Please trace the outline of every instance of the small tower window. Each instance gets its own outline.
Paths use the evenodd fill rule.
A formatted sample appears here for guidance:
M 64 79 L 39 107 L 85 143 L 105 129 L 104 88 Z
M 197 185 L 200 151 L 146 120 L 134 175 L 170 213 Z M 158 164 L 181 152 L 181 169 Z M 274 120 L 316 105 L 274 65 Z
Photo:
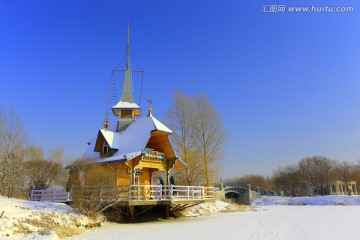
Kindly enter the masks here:
M 105 144 L 104 143 L 103 149 L 103 153 L 106 154 L 109 152 L 109 147 Z
M 133 118 L 132 110 L 121 110 L 121 118 Z

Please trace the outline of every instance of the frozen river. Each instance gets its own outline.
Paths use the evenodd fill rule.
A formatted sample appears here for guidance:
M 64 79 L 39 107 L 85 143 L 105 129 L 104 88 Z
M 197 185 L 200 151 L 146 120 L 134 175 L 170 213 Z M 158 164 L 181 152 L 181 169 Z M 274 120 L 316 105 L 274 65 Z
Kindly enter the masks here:
M 267 239 L 282 240 L 290 240 L 294 239 L 301 240 L 313 239 L 328 240 L 353 240 L 360 239 L 360 225 L 359 221 L 360 211 L 360 206 L 266 206 L 255 209 L 258 211 L 253 211 L 230 213 L 223 213 L 211 216 L 197 217 L 187 217 L 170 220 L 147 223 L 129 224 L 108 224 L 93 231 L 90 231 L 78 236 L 74 236 L 68 239 L 88 240 L 92 239 L 109 240 L 120 239 L 143 240 L 147 239 L 164 240 L 218 239 L 221 240 L 233 239 L 244 240 L 263 240 Z

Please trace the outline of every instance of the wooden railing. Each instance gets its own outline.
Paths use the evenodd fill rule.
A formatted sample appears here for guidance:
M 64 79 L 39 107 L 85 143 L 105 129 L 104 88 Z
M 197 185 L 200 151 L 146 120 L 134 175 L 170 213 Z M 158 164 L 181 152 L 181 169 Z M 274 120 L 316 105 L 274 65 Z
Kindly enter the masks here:
M 69 200 L 69 193 L 64 189 L 47 189 L 45 190 L 31 190 L 30 196 L 30 200 L 35 201 L 41 201 L 60 202 L 68 202 Z
M 129 200 L 169 200 L 173 201 L 182 200 L 199 200 L 214 199 L 214 187 L 192 186 L 168 185 L 130 185 L 129 190 Z
M 67 202 L 71 200 L 80 199 L 84 200 L 89 199 L 97 200 L 101 202 L 128 201 L 155 201 L 168 200 L 166 201 L 207 200 L 214 199 L 214 187 L 192 186 L 168 185 L 120 185 L 118 186 L 73 186 L 70 194 L 63 189 L 35 190 L 31 190 L 31 201 Z

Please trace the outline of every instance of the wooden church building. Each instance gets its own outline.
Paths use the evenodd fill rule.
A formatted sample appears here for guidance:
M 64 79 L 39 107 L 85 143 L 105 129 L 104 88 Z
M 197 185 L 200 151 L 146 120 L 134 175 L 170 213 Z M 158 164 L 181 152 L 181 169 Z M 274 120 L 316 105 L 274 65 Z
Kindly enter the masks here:
M 94 159 L 97 163 L 104 164 L 111 164 L 113 168 L 116 168 L 118 173 L 116 181 L 116 185 L 124 185 L 128 184 L 137 185 L 154 185 L 159 183 L 159 177 L 160 175 L 164 184 L 170 184 L 171 177 L 168 172 L 174 168 L 187 168 L 186 163 L 179 158 L 174 151 L 168 136 L 173 133 L 169 128 L 155 118 L 152 113 L 151 104 L 145 117 L 141 117 L 141 107 L 134 101 L 133 94 L 132 79 L 130 59 L 130 44 L 128 40 L 125 74 L 122 89 L 121 97 L 118 103 L 112 107 L 112 112 L 117 118 L 117 122 L 115 126 L 110 126 L 107 119 L 103 128 L 98 131 L 97 137 L 90 141 L 89 145 L 84 157 Z
M 90 158 L 98 164 L 104 169 L 111 169 L 112 173 L 116 173 L 114 178 L 107 188 L 109 190 L 106 196 L 111 196 L 113 201 L 120 205 L 128 208 L 132 217 L 137 208 L 145 206 L 165 205 L 168 210 L 173 206 L 181 207 L 188 206 L 202 202 L 214 200 L 214 190 L 212 187 L 196 186 L 182 186 L 176 185 L 176 174 L 173 173 L 178 171 L 187 168 L 187 164 L 176 154 L 168 136 L 172 134 L 171 130 L 153 116 L 152 112 L 151 103 L 146 115 L 141 118 L 141 108 L 134 100 L 133 95 L 132 80 L 130 58 L 130 44 L 128 39 L 126 65 L 120 100 L 112 108 L 112 112 L 117 119 L 116 125 L 110 126 L 107 118 L 105 122 L 103 128 L 98 131 L 97 136 L 88 143 L 88 147 L 83 158 Z M 105 195 L 99 197 L 103 200 Z M 100 192 L 105 193 L 104 188 Z

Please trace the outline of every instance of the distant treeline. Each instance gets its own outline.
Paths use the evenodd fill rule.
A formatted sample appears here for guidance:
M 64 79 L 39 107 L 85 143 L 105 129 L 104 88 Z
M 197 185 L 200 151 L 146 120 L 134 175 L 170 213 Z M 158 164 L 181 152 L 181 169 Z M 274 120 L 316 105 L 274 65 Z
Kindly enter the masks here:
M 265 189 L 279 193 L 282 192 L 287 196 L 300 196 L 323 195 L 329 194 L 329 183 L 332 181 L 341 181 L 344 185 L 344 190 L 346 195 L 348 187 L 347 183 L 351 181 L 356 181 L 359 193 L 360 177 L 360 162 L 354 163 L 343 161 L 333 160 L 323 156 L 314 156 L 302 159 L 297 164 L 280 167 L 273 172 L 272 176 L 254 175 L 247 175 L 236 178 L 224 180 L 224 184 L 231 183 L 238 183 L 239 185 L 248 184 L 254 187 L 258 187 L 261 189 Z

